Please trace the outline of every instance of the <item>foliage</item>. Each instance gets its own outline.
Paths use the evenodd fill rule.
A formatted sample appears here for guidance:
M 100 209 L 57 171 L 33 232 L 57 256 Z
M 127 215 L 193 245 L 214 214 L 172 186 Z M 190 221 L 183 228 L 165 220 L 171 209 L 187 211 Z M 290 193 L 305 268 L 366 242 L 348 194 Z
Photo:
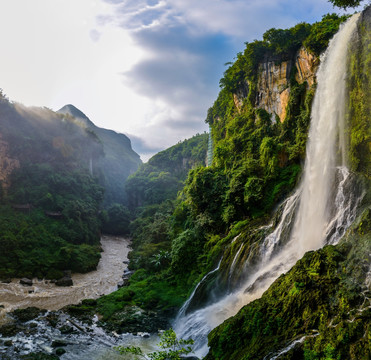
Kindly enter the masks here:
M 349 159 L 351 164 L 352 170 L 364 173 L 367 177 L 371 177 L 371 166 L 370 168 L 371 158 L 370 146 L 371 140 L 371 132 L 370 119 L 371 107 L 369 99 L 371 95 L 371 55 L 370 51 L 371 41 L 371 26 L 367 23 L 360 27 L 360 37 L 358 41 L 353 43 L 350 54 L 350 71 L 349 82 L 350 94 L 347 112 L 348 126 L 348 132 L 350 136 L 349 153 Z
M 116 235 L 128 234 L 129 230 L 130 220 L 131 216 L 128 208 L 123 205 L 116 203 L 114 203 L 108 207 L 106 211 L 106 216 L 103 221 L 102 230 L 104 233 Z
M 129 206 L 133 208 L 141 207 L 149 205 L 158 204 L 168 199 L 174 199 L 178 191 L 183 187 L 183 183 L 189 170 L 193 167 L 205 163 L 207 147 L 207 133 L 201 135 L 197 135 L 157 154 L 139 168 L 137 172 L 131 175 L 125 183 Z
M 365 298 L 356 284 L 362 284 L 366 275 L 359 261 L 369 250 L 369 234 L 361 238 L 355 231 L 346 242 L 336 246 L 328 246 L 315 252 L 309 252 L 286 274 L 277 279 L 261 298 L 243 307 L 235 317 L 229 319 L 212 331 L 209 337 L 210 351 L 205 360 L 218 359 L 247 359 L 271 357 L 296 339 L 306 336 L 303 345 L 299 344 L 290 352 L 285 355 L 285 359 L 366 359 L 370 354 L 370 338 L 364 335 L 370 331 L 369 317 L 370 310 L 362 307 Z
M 361 4 L 361 0 L 329 0 L 333 5 L 344 9 L 351 7 L 355 7 Z
M 23 276 L 32 277 L 36 276 L 40 278 L 58 278 L 63 276 L 62 270 L 69 269 L 75 272 L 87 272 L 95 269 L 100 257 L 100 247 L 95 244 L 74 244 L 68 241 L 70 235 L 74 236 L 72 230 L 65 224 L 59 220 L 49 218 L 44 215 L 42 211 L 34 210 L 28 214 L 19 213 L 15 211 L 8 206 L 0 206 L 0 246 L 2 250 L 0 253 L 0 278 L 23 277 Z
M 99 300 L 99 311 L 107 322 L 119 322 L 118 312 L 124 312 L 124 307 L 137 305 L 146 309 L 167 310 L 180 304 L 205 274 L 215 268 L 224 253 L 221 267 L 228 268 L 236 253 L 235 247 L 243 245 L 248 252 L 262 240 L 263 232 L 254 231 L 263 224 L 278 204 L 294 189 L 301 171 L 301 165 L 304 159 L 311 105 L 315 89 L 306 83 L 300 84 L 295 81 L 295 70 L 288 74 L 289 100 L 286 112 L 286 117 L 282 123 L 265 110 L 257 107 L 258 77 L 261 63 L 289 61 L 293 64 L 298 49 L 316 35 L 323 39 L 320 51 L 327 45 L 329 35 L 343 19 L 330 15 L 316 26 L 302 23 L 290 29 L 271 29 L 264 34 L 263 40 L 247 43 L 244 52 L 238 54 L 235 62 L 229 66 L 220 82 L 221 89 L 218 97 L 208 112 L 206 121 L 211 127 L 214 150 L 213 164 L 205 169 L 203 164 L 204 155 L 187 167 L 183 167 L 184 157 L 179 155 L 187 145 L 182 143 L 157 155 L 130 177 L 126 187 L 131 207 L 135 212 L 135 218 L 129 227 L 133 240 L 133 250 L 130 254 L 130 268 L 136 271 L 129 281 L 129 285 L 115 293 Z M 292 297 L 302 292 L 302 281 L 295 281 L 296 285 L 290 289 Z M 238 109 L 235 103 L 235 95 L 240 99 L 242 104 Z M 206 297 L 199 304 L 208 302 Z M 240 239 L 231 245 L 238 235 Z M 219 276 L 217 282 L 225 281 Z
M 192 352 L 192 348 L 191 346 L 194 342 L 192 339 L 188 340 L 178 339 L 173 329 L 170 329 L 163 332 L 160 337 L 160 341 L 158 345 L 163 350 L 150 353 L 145 355 L 141 349 L 141 348 L 133 346 L 129 347 L 119 346 L 115 348 L 120 354 L 125 354 L 129 353 L 143 358 L 148 358 L 152 360 L 179 360 L 183 359 L 181 355 L 186 355 Z
M 335 14 L 328 14 L 323 16 L 322 20 L 320 22 L 314 23 L 308 37 L 304 40 L 303 45 L 316 55 L 318 56 L 327 48 L 329 41 L 338 30 L 339 29 L 339 25 L 347 19 L 347 16 L 339 16 Z
M 100 257 L 100 249 L 99 244 L 101 223 L 99 213 L 105 190 L 100 184 L 98 168 L 93 168 L 97 177 L 93 176 L 88 166 L 91 158 L 98 159 L 103 156 L 102 144 L 95 133 L 84 127 L 73 117 L 63 116 L 45 108 L 28 108 L 18 104 L 12 104 L 4 97 L 0 104 L 0 114 L 1 150 L 5 165 L 1 170 L 6 176 L 1 188 L 0 226 L 1 230 L 0 241 L 6 252 L 1 252 L 0 277 L 31 276 L 54 278 L 61 277 L 66 269 L 76 272 L 85 272 L 95 269 Z

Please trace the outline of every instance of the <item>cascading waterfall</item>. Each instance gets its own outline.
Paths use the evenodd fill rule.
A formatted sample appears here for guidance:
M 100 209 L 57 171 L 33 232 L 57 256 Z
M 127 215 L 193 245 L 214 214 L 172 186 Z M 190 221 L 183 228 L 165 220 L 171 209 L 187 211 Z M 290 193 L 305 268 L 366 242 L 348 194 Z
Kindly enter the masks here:
M 317 74 L 318 85 L 313 103 L 305 167 L 301 183 L 298 189 L 286 202 L 281 220 L 275 230 L 262 242 L 260 266 L 251 271 L 248 278 L 243 285 L 214 303 L 188 314 L 184 312 L 178 316 L 174 324 L 174 329 L 180 337 L 189 337 L 195 340 L 196 355 L 203 357 L 207 351 L 207 334 L 226 319 L 236 314 L 242 306 L 261 296 L 277 277 L 291 268 L 307 251 L 318 249 L 327 243 L 336 244 L 355 217 L 355 212 L 359 199 L 348 191 L 351 175 L 346 166 L 345 122 L 346 82 L 348 45 L 356 26 L 359 15 L 355 14 L 348 20 L 330 42 L 328 49 L 321 59 L 321 65 Z M 282 235 L 288 228 L 291 232 L 288 237 Z

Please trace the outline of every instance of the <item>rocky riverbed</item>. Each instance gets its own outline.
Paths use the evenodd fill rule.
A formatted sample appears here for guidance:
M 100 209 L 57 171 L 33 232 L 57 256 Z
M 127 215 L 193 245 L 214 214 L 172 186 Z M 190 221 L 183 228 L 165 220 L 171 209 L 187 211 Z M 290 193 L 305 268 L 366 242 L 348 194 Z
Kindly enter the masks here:
M 110 293 L 115 290 L 122 281 L 123 273 L 127 272 L 127 257 L 129 250 L 129 241 L 123 238 L 104 236 L 101 242 L 103 250 L 101 260 L 96 271 L 85 274 L 72 274 L 73 286 L 65 287 L 59 287 L 49 281 L 33 279 L 31 284 L 21 284 L 19 279 L 14 279 L 9 283 L 0 283 L 0 311 L 1 315 L 0 330 L 0 360 L 26 359 L 98 360 L 123 358 L 113 348 L 118 345 L 139 345 L 145 349 L 153 349 L 158 339 L 156 335 L 150 336 L 146 333 L 140 332 L 143 323 L 143 329 L 148 328 L 148 322 L 153 323 L 151 318 L 147 322 L 148 314 L 138 308 L 128 309 L 121 315 L 120 324 L 127 322 L 129 326 L 125 332 L 119 333 L 105 324 L 101 324 L 94 312 L 94 299 L 101 295 Z M 91 299 L 83 301 L 83 306 L 73 306 L 85 299 Z M 85 312 L 89 308 L 93 310 Z

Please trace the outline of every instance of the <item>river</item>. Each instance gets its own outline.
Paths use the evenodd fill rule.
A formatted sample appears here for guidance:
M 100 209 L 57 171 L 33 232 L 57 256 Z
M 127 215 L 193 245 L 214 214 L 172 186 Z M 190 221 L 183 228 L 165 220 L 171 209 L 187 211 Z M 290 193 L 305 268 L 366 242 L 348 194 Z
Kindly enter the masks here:
M 33 286 L 24 286 L 19 283 L 19 279 L 13 279 L 10 284 L 0 283 L 0 303 L 3 307 L 0 311 L 0 325 L 7 323 L 9 318 L 6 314 L 11 311 L 19 308 L 36 307 L 53 311 L 58 310 L 67 305 L 76 304 L 87 298 L 97 298 L 101 295 L 111 293 L 117 289 L 117 285 L 122 279 L 123 272 L 127 268 L 127 264 L 130 241 L 124 238 L 111 236 L 102 236 L 101 241 L 103 251 L 96 271 L 83 274 L 72 274 L 73 286 L 69 287 L 59 287 L 49 281 L 33 279 Z M 14 336 L 6 338 L 0 338 L 0 360 L 4 354 L 7 359 L 18 359 L 20 355 L 32 352 L 40 352 L 52 354 L 55 350 L 50 346 L 53 341 L 62 341 L 66 343 L 64 349 L 68 352 L 59 358 L 63 360 L 86 360 L 123 359 L 120 355 L 112 349 L 115 345 L 138 345 L 147 350 L 152 350 L 158 339 L 157 335 L 146 338 L 129 334 L 108 334 L 94 323 L 90 325 L 84 324 L 62 312 L 57 312 L 58 324 L 78 325 L 73 333 L 63 335 L 57 327 L 51 327 L 43 315 L 29 322 L 36 324 L 36 330 L 30 333 L 20 332 Z M 7 340 L 12 342 L 12 346 L 8 347 L 4 344 Z
M 47 280 L 43 280 L 33 279 L 33 286 L 25 286 L 20 284 L 18 279 L 13 279 L 10 284 L 0 283 L 0 303 L 3 307 L 0 311 L 0 324 L 6 320 L 6 313 L 19 308 L 36 307 L 49 310 L 58 310 L 67 305 L 76 304 L 86 298 L 95 299 L 102 295 L 108 294 L 116 290 L 124 271 L 127 267 L 128 254 L 130 241 L 124 238 L 112 236 L 102 236 L 101 240 L 101 244 L 103 251 L 96 271 L 83 274 L 72 274 L 73 286 L 69 287 L 59 287 Z

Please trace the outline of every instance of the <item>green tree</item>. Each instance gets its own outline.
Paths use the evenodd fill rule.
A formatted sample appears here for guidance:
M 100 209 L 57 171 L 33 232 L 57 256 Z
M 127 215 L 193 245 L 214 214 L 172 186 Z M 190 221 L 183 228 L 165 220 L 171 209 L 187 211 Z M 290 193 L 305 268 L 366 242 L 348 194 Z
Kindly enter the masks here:
M 344 9 L 351 7 L 355 7 L 361 4 L 361 0 L 329 0 L 333 5 Z
M 147 357 L 152 360 L 180 360 L 182 355 L 186 355 L 192 352 L 192 347 L 189 345 L 193 345 L 194 341 L 192 339 L 186 340 L 182 339 L 178 339 L 174 330 L 170 329 L 165 331 L 160 337 L 160 341 L 158 345 L 163 350 L 150 353 L 146 355 L 143 352 L 141 348 L 133 346 L 129 347 L 119 346 L 114 348 L 122 355 L 127 354 L 131 354 L 135 355 L 137 359 L 142 358 L 146 359 Z

